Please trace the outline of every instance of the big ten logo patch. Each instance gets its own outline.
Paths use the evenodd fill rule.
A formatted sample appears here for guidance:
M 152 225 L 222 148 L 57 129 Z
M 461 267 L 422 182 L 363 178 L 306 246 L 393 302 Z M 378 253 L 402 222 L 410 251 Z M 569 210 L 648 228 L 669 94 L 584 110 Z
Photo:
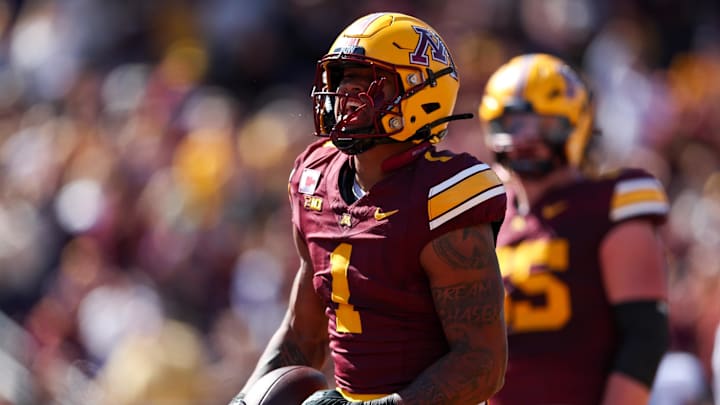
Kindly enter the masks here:
M 307 210 L 317 211 L 321 211 L 322 210 L 323 202 L 322 198 L 314 196 L 308 195 L 304 195 L 304 208 Z

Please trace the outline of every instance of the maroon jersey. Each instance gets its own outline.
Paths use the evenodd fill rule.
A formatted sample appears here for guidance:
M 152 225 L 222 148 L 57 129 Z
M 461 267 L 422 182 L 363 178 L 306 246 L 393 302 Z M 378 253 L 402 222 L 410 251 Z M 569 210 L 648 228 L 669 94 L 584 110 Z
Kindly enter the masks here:
M 595 405 L 600 403 L 616 347 L 615 328 L 611 308 L 604 290 L 599 257 L 599 248 L 603 239 L 613 227 L 624 221 L 635 218 L 645 218 L 652 221 L 662 221 L 669 210 L 667 200 L 659 181 L 639 170 L 626 170 L 599 180 L 586 180 L 548 192 L 525 217 L 517 213 L 514 202 L 508 205 L 507 218 L 498 238 L 498 256 L 506 287 L 505 313 L 508 327 L 509 359 L 504 388 L 491 401 L 491 405 L 538 405 L 542 404 Z
M 436 315 L 427 277 L 419 262 L 420 252 L 431 240 L 449 231 L 482 223 L 501 222 L 504 216 L 506 201 L 503 185 L 490 168 L 470 155 L 436 151 L 434 147 L 419 150 L 415 158 L 372 187 L 364 197 L 349 205 L 342 199 L 339 187 L 340 177 L 350 158 L 327 142 L 320 141 L 311 145 L 298 158 L 290 178 L 290 194 L 293 222 L 308 245 L 314 270 L 314 288 L 325 302 L 332 357 L 334 361 L 336 385 L 351 394 L 378 394 L 395 392 L 407 386 L 426 368 L 449 351 L 439 319 Z

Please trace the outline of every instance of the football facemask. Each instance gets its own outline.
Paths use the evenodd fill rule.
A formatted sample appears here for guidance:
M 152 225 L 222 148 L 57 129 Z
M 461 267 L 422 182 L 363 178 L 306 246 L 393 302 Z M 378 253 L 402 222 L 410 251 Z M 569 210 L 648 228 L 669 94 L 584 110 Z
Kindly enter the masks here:
M 370 145 L 363 140 L 385 138 L 400 131 L 402 127 L 399 123 L 400 116 L 398 103 L 401 98 L 401 88 L 399 84 L 398 76 L 393 67 L 355 57 L 349 54 L 339 58 L 329 58 L 321 61 L 315 88 L 321 88 L 325 90 L 313 91 L 315 125 L 320 134 L 329 136 L 335 145 L 345 152 L 350 153 L 361 144 Z M 396 120 L 389 119 L 390 125 L 396 127 L 388 131 L 383 127 L 382 119 L 387 116 L 396 117 Z M 345 85 L 346 81 L 351 81 L 351 85 Z
M 572 129 L 566 118 L 558 116 L 547 116 L 523 112 L 506 113 L 488 124 L 487 145 L 495 154 L 498 162 L 508 167 L 522 177 L 531 178 L 540 178 L 565 162 L 561 157 L 564 143 Z M 544 153 L 538 147 L 549 150 L 550 154 Z

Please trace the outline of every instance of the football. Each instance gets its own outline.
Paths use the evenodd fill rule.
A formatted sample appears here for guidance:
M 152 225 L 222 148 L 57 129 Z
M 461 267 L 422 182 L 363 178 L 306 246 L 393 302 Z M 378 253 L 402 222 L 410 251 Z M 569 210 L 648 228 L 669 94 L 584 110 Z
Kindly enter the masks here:
M 272 371 L 262 377 L 253 384 L 246 394 L 244 400 L 247 405 L 299 405 L 308 397 L 317 390 L 323 390 L 328 388 L 328 383 L 323 373 L 318 370 L 307 366 L 294 365 L 279 368 Z

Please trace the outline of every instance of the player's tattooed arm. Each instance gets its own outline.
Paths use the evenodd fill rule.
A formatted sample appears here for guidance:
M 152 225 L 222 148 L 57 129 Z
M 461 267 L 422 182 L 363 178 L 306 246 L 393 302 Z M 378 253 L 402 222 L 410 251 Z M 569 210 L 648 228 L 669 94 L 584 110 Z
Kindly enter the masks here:
M 292 365 L 306 365 L 320 369 L 324 365 L 328 352 L 327 318 L 324 313 L 324 305 L 314 290 L 312 282 L 313 271 L 306 245 L 295 231 L 295 240 L 300 260 L 300 266 L 293 282 L 287 311 L 283 320 L 265 348 L 252 374 L 246 383 L 243 391 L 262 376 L 270 371 L 283 366 Z
M 478 403 L 488 398 L 502 386 L 506 366 L 507 348 L 503 308 L 504 291 L 496 256 L 493 235 L 489 224 L 450 232 L 436 239 L 426 246 L 421 255 L 421 261 L 430 280 L 432 293 L 437 313 L 450 346 L 450 352 L 430 367 L 408 387 L 400 392 L 403 403 L 424 404 L 436 403 L 455 404 Z
M 477 281 L 466 282 L 446 287 L 432 289 L 433 297 L 438 315 L 445 325 L 456 328 L 466 326 L 481 325 L 492 325 L 497 323 L 502 315 L 503 286 L 492 280 L 485 279 Z
M 445 234 L 431 242 L 432 248 L 439 258 L 455 271 L 483 271 L 492 270 L 493 264 L 496 260 L 494 252 L 495 247 L 492 237 L 488 238 L 487 232 L 479 228 L 465 228 L 461 230 Z
M 283 341 L 276 352 L 270 355 L 268 362 L 273 369 L 285 366 L 300 364 L 305 365 L 309 363 L 306 357 L 299 346 L 294 341 Z

